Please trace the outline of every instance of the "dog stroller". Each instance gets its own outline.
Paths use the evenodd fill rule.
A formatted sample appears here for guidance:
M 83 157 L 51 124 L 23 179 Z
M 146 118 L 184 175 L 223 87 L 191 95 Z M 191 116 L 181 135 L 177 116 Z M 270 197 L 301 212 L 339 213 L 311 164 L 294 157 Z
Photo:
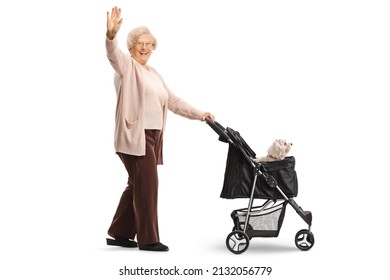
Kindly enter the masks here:
M 309 229 L 303 229 L 297 232 L 295 239 L 295 243 L 298 249 L 306 251 L 312 248 L 314 244 L 314 236 L 311 231 L 312 215 L 310 211 L 304 211 L 294 200 L 298 193 L 298 185 L 297 176 L 295 170 L 295 158 L 291 156 L 282 160 L 269 162 L 259 163 L 255 160 L 256 156 L 255 152 L 251 149 L 238 132 L 228 127 L 225 128 L 217 122 L 206 119 L 208 124 L 219 136 L 219 140 L 229 144 L 223 187 L 221 194 L 221 198 L 231 199 L 240 198 L 249 198 L 248 208 L 234 210 L 231 214 L 234 225 L 232 231 L 228 235 L 226 239 L 226 246 L 232 253 L 240 254 L 246 251 L 249 246 L 249 241 L 254 237 L 278 237 L 283 221 L 287 204 L 291 205 L 302 219 L 307 223 Z M 261 199 L 264 203 L 259 206 L 253 206 L 254 199 Z

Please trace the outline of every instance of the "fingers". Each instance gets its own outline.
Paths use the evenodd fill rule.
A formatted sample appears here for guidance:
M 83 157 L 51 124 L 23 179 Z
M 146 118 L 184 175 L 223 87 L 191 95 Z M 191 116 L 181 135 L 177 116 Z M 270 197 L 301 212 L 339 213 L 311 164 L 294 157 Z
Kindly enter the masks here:
M 203 121 L 207 120 L 206 119 L 206 118 L 210 118 L 214 123 L 215 119 L 214 115 L 213 115 L 209 112 L 205 112 L 201 119 Z
M 111 13 L 111 17 L 112 19 L 116 19 L 116 20 L 120 19 L 121 15 L 121 9 L 115 6 L 114 8 L 113 6 Z
M 116 31 L 118 31 L 121 25 L 123 20 L 121 17 L 121 9 L 117 7 L 113 7 L 111 11 L 111 15 L 107 10 L 107 27 L 109 27 L 109 29 L 116 29 Z
M 121 26 L 123 20 L 121 17 L 121 9 L 115 6 L 115 7 L 112 8 L 111 13 L 111 15 L 109 11 L 107 11 L 107 34 L 106 32 L 107 38 L 109 38 L 111 40 L 115 37 Z
M 110 14 L 107 10 L 107 20 L 113 20 L 117 22 L 121 22 L 122 21 L 121 16 L 121 9 L 117 7 L 113 7 L 111 11 L 111 16 Z

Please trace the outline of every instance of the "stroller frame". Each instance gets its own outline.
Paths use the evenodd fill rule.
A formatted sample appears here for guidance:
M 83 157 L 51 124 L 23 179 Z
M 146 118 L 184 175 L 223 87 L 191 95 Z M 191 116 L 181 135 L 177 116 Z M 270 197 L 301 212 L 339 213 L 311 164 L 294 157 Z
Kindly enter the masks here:
M 308 229 L 303 229 L 297 232 L 295 239 L 295 244 L 299 250 L 306 251 L 312 248 L 314 244 L 314 236 L 311 231 L 312 219 L 312 213 L 309 211 L 304 211 L 296 202 L 293 198 L 294 195 L 288 196 L 283 191 L 278 184 L 277 180 L 269 173 L 262 163 L 255 162 L 255 154 L 238 133 L 230 128 L 225 128 L 217 122 L 207 118 L 206 122 L 219 136 L 219 140 L 233 146 L 239 150 L 254 171 L 253 179 L 247 208 L 234 210 L 231 214 L 234 224 L 233 231 L 227 235 L 226 242 L 227 248 L 233 253 L 240 254 L 246 251 L 249 246 L 249 242 L 252 237 L 277 237 L 284 219 L 286 205 L 290 204 L 292 207 L 305 222 L 308 226 Z M 269 187 L 277 190 L 282 198 L 267 198 L 263 204 L 257 207 L 253 207 L 257 182 L 261 176 Z M 257 228 L 252 227 L 251 223 L 258 224 Z

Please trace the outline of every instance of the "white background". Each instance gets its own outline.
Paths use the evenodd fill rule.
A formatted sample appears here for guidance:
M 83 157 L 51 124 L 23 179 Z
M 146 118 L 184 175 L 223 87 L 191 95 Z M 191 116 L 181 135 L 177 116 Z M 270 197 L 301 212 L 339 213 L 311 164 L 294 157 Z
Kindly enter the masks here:
M 316 279 L 368 277 L 385 279 L 389 274 L 385 261 L 389 246 L 389 230 L 387 214 L 389 136 L 388 129 L 388 104 L 390 64 L 389 7 L 386 1 L 208 1 L 151 0 L 143 1 L 9 1 L 1 3 L 0 102 L 1 143 L 0 150 L 1 279 L 158 279 L 119 276 L 119 269 L 125 267 L 203 268 L 209 270 L 208 276 L 190 278 L 210 279 L 213 266 L 271 266 L 273 271 L 267 279 Z M 225 246 L 225 239 L 232 227 L 230 211 L 247 206 L 247 200 L 223 200 L 218 197 L 222 187 L 227 147 L 206 124 L 169 114 L 165 142 L 165 165 L 160 167 L 159 217 L 161 241 L 170 247 L 169 253 L 154 253 L 105 246 L 106 232 L 126 182 L 126 173 L 113 148 L 115 100 L 112 69 L 105 55 L 106 11 L 116 5 L 121 7 L 124 21 L 117 39 L 124 50 L 127 32 L 136 26 L 147 25 L 159 40 L 159 45 L 149 62 L 159 71 L 176 94 L 202 110 L 211 111 L 222 125 L 238 130 L 259 156 L 264 155 L 271 142 L 280 136 L 294 143 L 291 155 L 296 156 L 299 185 L 298 205 L 313 212 L 313 231 L 316 241 L 312 250 L 303 253 L 294 246 L 294 233 L 307 226 L 289 205 L 280 236 L 272 239 L 253 238 L 247 251 L 241 255 L 232 255 Z M 243 276 L 239 279 L 257 279 L 261 276 Z

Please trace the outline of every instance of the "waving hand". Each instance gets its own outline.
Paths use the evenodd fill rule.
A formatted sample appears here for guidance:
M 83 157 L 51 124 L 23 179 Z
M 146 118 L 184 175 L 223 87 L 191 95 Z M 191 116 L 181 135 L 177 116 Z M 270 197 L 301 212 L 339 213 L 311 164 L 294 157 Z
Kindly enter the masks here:
M 107 12 L 107 32 L 106 34 L 108 39 L 112 40 L 116 35 L 120 28 L 123 20 L 121 17 L 121 9 L 117 7 L 114 7 L 113 9 L 112 7 L 111 16 L 109 12 Z

